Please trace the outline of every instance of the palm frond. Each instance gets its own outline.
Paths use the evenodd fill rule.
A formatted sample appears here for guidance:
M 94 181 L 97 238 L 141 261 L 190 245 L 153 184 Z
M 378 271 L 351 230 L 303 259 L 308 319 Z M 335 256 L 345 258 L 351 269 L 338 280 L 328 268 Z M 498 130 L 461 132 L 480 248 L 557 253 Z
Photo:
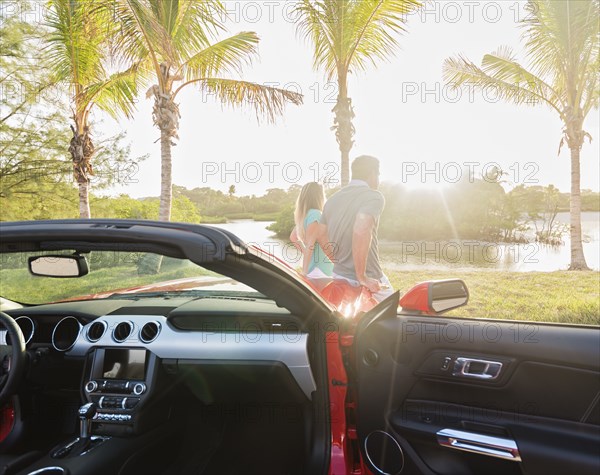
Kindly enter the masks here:
M 263 119 L 272 124 L 278 116 L 282 114 L 288 102 L 299 106 L 303 101 L 303 96 L 295 92 L 245 81 L 219 78 L 199 78 L 185 83 L 176 90 L 175 95 L 183 88 L 191 84 L 196 84 L 204 93 L 212 94 L 224 105 L 247 108 L 254 111 L 259 122 Z
M 298 19 L 296 28 L 299 35 L 313 44 L 313 66 L 315 70 L 323 68 L 328 79 L 335 77 L 341 60 L 339 42 L 339 34 L 336 30 L 336 25 L 343 24 L 342 18 L 346 4 L 335 1 L 300 0 L 295 9 L 295 14 Z
M 136 108 L 136 104 L 138 92 L 137 79 L 138 65 L 136 64 L 127 70 L 113 74 L 105 80 L 88 86 L 83 93 L 85 104 L 95 104 L 114 118 L 117 119 L 120 113 L 124 114 L 126 117 L 131 118 Z
M 558 110 L 562 110 L 566 104 L 563 97 L 542 79 L 526 69 L 518 63 L 512 49 L 505 47 L 501 47 L 495 52 L 485 55 L 482 62 L 482 70 L 491 77 L 502 82 L 527 89 L 538 96 L 543 97 L 545 101 L 551 103 Z
M 323 68 L 329 79 L 342 72 L 363 70 L 381 60 L 390 58 L 398 44 L 397 34 L 405 31 L 404 25 L 408 14 L 422 5 L 418 0 L 331 0 L 327 1 L 301 0 L 295 10 L 298 16 L 297 31 L 304 39 L 312 43 L 314 50 L 314 69 Z
M 589 98 L 594 98 L 589 89 L 589 76 L 597 65 L 600 42 L 600 33 L 598 21 L 600 9 L 598 0 L 528 0 L 527 9 L 529 13 L 522 24 L 527 56 L 537 76 L 547 78 L 546 82 L 551 83 L 555 90 L 564 90 L 567 104 L 571 107 L 578 108 Z
M 186 80 L 189 80 L 200 77 L 210 77 L 223 74 L 240 73 L 243 65 L 250 63 L 252 55 L 257 54 L 257 47 L 259 39 L 255 32 L 242 32 L 218 42 L 196 53 L 183 64 L 175 75 L 183 74 Z
M 141 71 L 159 71 L 161 62 L 167 57 L 172 55 L 169 46 L 168 36 L 162 26 L 152 15 L 146 3 L 142 0 L 100 0 L 102 6 L 114 14 L 114 21 L 119 22 L 120 32 L 113 41 L 113 46 L 123 64 L 141 63 Z
M 101 44 L 104 39 L 101 27 L 94 23 L 94 17 L 90 15 L 92 4 L 91 0 L 52 0 L 49 4 L 49 8 L 46 18 L 46 23 L 50 30 L 47 40 L 47 50 L 55 77 L 57 82 L 68 81 L 75 90 L 80 85 L 94 80 L 102 74 L 102 51 Z
M 552 76 L 552 81 L 559 87 L 557 83 L 563 81 L 567 73 L 567 66 L 564 53 L 566 41 L 562 29 L 560 19 L 556 14 L 556 10 L 553 5 L 543 0 L 528 0 L 525 8 L 527 15 L 522 23 L 524 41 L 528 59 L 532 67 L 539 76 L 546 77 Z M 564 0 L 552 0 L 552 2 L 560 3 Z
M 217 0 L 177 0 L 178 6 L 178 14 L 174 19 L 173 25 L 168 31 L 175 50 L 181 52 L 181 58 L 185 59 L 190 57 L 199 50 L 207 48 L 217 38 L 217 34 L 225 30 L 222 23 L 226 17 L 226 12 L 221 2 Z M 162 0 L 153 0 L 158 2 L 167 3 Z
M 48 46 L 56 80 L 68 83 L 72 91 L 72 107 L 78 118 L 79 125 L 85 125 L 91 106 L 96 105 L 115 117 L 121 112 L 130 117 L 135 106 L 137 64 L 127 70 L 108 76 L 105 66 L 107 52 L 105 45 L 111 32 L 112 25 L 106 23 L 108 10 L 100 8 L 95 0 L 51 0 L 46 20 L 50 30 Z
M 348 66 L 351 70 L 365 70 L 368 66 L 376 64 L 376 60 L 384 60 L 389 58 L 394 52 L 398 44 L 397 34 L 404 32 L 407 15 L 423 5 L 417 0 L 363 0 L 356 3 L 351 16 L 355 20 L 352 29 L 352 44 L 347 56 Z
M 519 104 L 535 105 L 541 102 L 547 104 L 561 114 L 561 110 L 552 102 L 538 92 L 540 87 L 539 83 L 535 82 L 524 82 L 520 84 L 514 84 L 503 79 L 491 75 L 477 66 L 472 62 L 461 56 L 445 59 L 443 70 L 443 77 L 446 82 L 456 88 L 466 85 L 471 85 L 477 88 L 493 88 L 500 98 Z
M 115 50 L 119 51 L 122 63 L 129 64 L 134 61 L 140 62 L 140 77 L 157 76 L 162 88 L 169 88 L 168 84 L 161 84 L 164 80 L 161 73 L 161 65 L 166 63 L 168 68 L 179 68 L 199 52 L 211 47 L 211 40 L 215 38 L 217 32 L 223 29 L 220 19 L 224 14 L 224 8 L 219 0 L 102 0 L 109 6 L 114 4 L 115 17 L 122 27 L 115 44 Z M 180 77 L 176 72 L 175 77 Z
M 585 116 L 593 109 L 598 109 L 600 100 L 600 56 L 596 55 L 594 62 L 590 61 L 589 67 L 591 72 L 583 78 L 585 80 L 582 97 L 582 110 Z
M 598 108 L 598 102 L 600 70 L 600 0 L 593 0 L 586 4 L 587 8 L 580 13 L 573 22 L 577 31 L 582 38 L 578 41 L 581 45 L 581 49 L 578 53 L 578 58 L 574 58 L 577 67 L 576 80 L 576 88 L 578 92 L 574 102 L 575 104 L 580 105 L 585 115 L 593 108 Z

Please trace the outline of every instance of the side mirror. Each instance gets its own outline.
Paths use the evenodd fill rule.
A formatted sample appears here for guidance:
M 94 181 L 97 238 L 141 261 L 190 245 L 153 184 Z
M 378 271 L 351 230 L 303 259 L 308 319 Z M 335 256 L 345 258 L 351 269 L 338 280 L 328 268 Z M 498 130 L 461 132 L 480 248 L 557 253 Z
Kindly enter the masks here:
M 428 281 L 416 285 L 412 288 L 401 298 L 399 303 L 402 308 L 402 313 L 408 313 L 416 311 L 423 314 L 432 315 L 440 314 L 449 310 L 463 306 L 467 304 L 469 296 L 468 290 L 466 284 L 461 279 L 450 279 L 446 280 Z
M 84 256 L 76 255 L 69 256 L 67 255 L 49 255 L 45 256 L 37 256 L 28 258 L 28 264 L 29 270 L 32 275 L 38 276 L 62 278 L 80 277 L 88 274 L 89 268 L 87 261 Z

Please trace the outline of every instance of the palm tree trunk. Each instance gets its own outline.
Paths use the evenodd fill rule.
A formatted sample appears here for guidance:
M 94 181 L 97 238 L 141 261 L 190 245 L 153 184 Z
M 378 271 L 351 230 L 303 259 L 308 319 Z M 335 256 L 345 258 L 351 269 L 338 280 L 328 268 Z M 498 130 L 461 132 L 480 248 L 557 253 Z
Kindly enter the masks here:
M 90 175 L 93 175 L 93 169 L 91 163 L 94 153 L 94 146 L 90 136 L 90 131 L 88 126 L 83 126 L 81 134 L 77 124 L 75 127 L 71 126 L 73 136 L 70 143 L 69 150 L 73 163 L 73 167 L 74 177 L 78 185 L 79 191 L 79 210 L 80 218 L 85 219 L 91 218 L 91 214 L 89 202 L 89 193 Z
M 160 128 L 161 136 L 160 140 L 161 146 L 161 188 L 159 208 L 159 221 L 170 221 L 172 204 L 172 161 L 171 148 L 173 145 L 171 138 L 177 135 L 172 126 L 173 122 L 167 118 L 170 117 L 169 108 L 169 97 L 165 95 L 155 94 L 155 101 L 153 115 L 155 124 Z M 138 275 L 155 275 L 159 273 L 162 265 L 162 256 L 155 254 L 148 253 L 143 256 L 138 263 Z
M 571 261 L 569 270 L 589 270 L 584 256 L 582 242 L 581 219 L 580 171 L 580 147 L 577 143 L 570 146 L 571 158 L 571 184 L 570 207 L 570 221 Z
M 170 221 L 171 216 L 172 198 L 172 173 L 171 138 L 167 130 L 161 130 L 161 190 L 159 212 L 159 221 Z
M 89 202 L 89 181 L 78 181 L 79 195 L 79 211 L 81 219 L 91 219 L 91 212 Z
M 169 221 L 171 217 L 172 195 L 172 162 L 171 149 L 175 144 L 174 139 L 178 139 L 178 131 L 180 114 L 178 105 L 175 102 L 171 91 L 162 91 L 158 85 L 154 85 L 147 91 L 147 97 L 154 96 L 153 117 L 154 124 L 158 127 L 161 133 L 161 191 L 159 211 L 159 219 L 162 221 Z M 168 66 L 164 67 L 165 82 L 168 80 Z
M 350 151 L 354 143 L 352 139 L 355 131 L 352 121 L 354 114 L 350 97 L 348 99 L 346 81 L 344 77 L 338 80 L 339 86 L 339 92 L 336 105 L 332 110 L 335 114 L 333 130 L 335 130 L 336 138 L 341 154 L 341 185 L 346 186 L 349 181 L 349 157 Z

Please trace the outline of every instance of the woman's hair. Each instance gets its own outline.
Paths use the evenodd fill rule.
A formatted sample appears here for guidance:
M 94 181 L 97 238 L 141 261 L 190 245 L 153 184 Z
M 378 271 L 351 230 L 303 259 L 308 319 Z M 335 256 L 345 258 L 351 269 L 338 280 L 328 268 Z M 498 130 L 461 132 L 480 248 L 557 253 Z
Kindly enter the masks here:
M 304 240 L 304 222 L 307 212 L 311 209 L 315 209 L 322 210 L 324 205 L 325 199 L 324 191 L 322 185 L 316 182 L 309 182 L 303 186 L 297 199 L 294 215 L 294 219 L 296 227 L 296 233 L 301 240 Z

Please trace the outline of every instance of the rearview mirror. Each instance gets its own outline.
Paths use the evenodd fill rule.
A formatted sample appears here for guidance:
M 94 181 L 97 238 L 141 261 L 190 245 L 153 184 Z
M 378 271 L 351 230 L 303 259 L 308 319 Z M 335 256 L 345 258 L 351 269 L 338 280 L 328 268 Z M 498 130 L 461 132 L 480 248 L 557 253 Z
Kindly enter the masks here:
M 80 277 L 88 274 L 89 270 L 88 263 L 84 256 L 74 255 L 70 256 L 66 255 L 48 255 L 44 256 L 29 257 L 28 262 L 30 273 L 36 276 L 63 278 Z
M 416 285 L 407 292 L 399 301 L 403 313 L 412 312 L 416 311 L 420 313 L 432 315 L 439 314 L 447 311 L 467 304 L 469 296 L 468 290 L 466 285 L 461 279 L 449 279 L 445 280 L 427 281 Z

